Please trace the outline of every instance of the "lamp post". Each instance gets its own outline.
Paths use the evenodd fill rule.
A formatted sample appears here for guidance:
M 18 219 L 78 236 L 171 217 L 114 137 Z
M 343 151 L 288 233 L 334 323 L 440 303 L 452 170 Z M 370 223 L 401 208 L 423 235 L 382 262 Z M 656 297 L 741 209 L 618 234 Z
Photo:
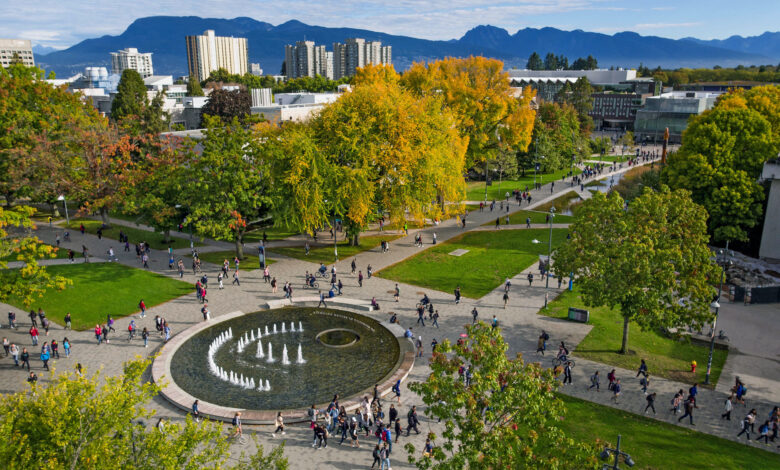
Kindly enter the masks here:
M 549 230 L 548 253 L 547 264 L 545 268 L 545 303 L 544 307 L 546 308 L 548 303 L 549 283 L 549 273 L 551 265 L 551 255 L 552 233 L 552 228 L 554 215 L 555 211 L 555 207 L 551 206 L 549 213 Z
M 60 195 L 57 199 L 59 201 L 63 201 L 66 218 L 66 225 L 70 226 L 69 225 L 69 218 L 67 204 L 66 199 L 64 195 Z
M 621 436 L 622 435 L 618 435 L 617 444 L 616 448 L 612 449 L 607 447 L 602 451 L 600 455 L 601 459 L 605 461 L 609 459 L 611 455 L 614 455 L 614 462 L 612 466 L 607 463 L 603 464 L 602 470 L 609 470 L 607 469 L 619 470 L 619 460 L 620 456 L 623 456 L 625 464 L 629 467 L 633 467 L 635 463 L 629 454 L 625 453 L 620 450 Z
M 731 256 L 733 256 L 733 252 L 728 249 L 729 242 L 727 241 L 725 249 L 719 250 L 716 257 L 716 261 L 721 268 L 721 273 L 718 290 L 717 298 L 713 301 L 711 305 L 715 310 L 711 333 L 710 348 L 708 358 L 706 374 L 704 384 L 709 384 L 713 357 L 716 331 L 717 321 L 720 306 L 719 301 L 721 297 L 722 287 L 724 280 L 726 267 L 732 264 Z

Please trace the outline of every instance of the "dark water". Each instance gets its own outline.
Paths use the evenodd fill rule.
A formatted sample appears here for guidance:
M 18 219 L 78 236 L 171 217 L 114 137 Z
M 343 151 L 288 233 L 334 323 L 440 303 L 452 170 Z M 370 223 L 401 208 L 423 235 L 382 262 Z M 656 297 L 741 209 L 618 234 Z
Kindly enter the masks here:
M 314 403 L 329 402 L 335 392 L 343 398 L 370 388 L 392 370 L 400 356 L 396 338 L 372 319 L 348 312 L 326 309 L 300 308 L 286 308 L 253 313 L 221 323 L 196 335 L 185 343 L 174 355 L 171 365 L 172 377 L 178 386 L 199 399 L 224 406 L 249 409 L 286 409 L 307 407 Z M 220 379 L 210 372 L 207 364 L 207 352 L 212 341 L 231 326 L 234 337 L 221 347 L 215 357 L 216 365 L 253 379 L 257 387 L 259 379 L 270 381 L 271 391 L 248 390 Z M 327 347 L 314 339 L 320 332 L 336 328 L 345 328 L 357 332 L 360 338 L 354 345 L 340 348 Z M 257 336 L 257 328 L 263 329 L 262 343 L 266 358 L 256 358 L 257 340 L 249 344 L 241 354 L 237 352 L 238 339 L 252 329 Z M 282 365 L 282 349 L 286 343 L 291 364 Z M 272 345 L 275 362 L 266 363 L 269 341 Z M 301 321 L 305 331 L 292 333 L 288 330 L 293 320 L 296 329 Z M 306 364 L 296 364 L 299 342 Z M 278 333 L 265 336 L 265 326 L 272 330 L 275 323 Z M 281 322 L 286 323 L 287 333 L 281 333 Z

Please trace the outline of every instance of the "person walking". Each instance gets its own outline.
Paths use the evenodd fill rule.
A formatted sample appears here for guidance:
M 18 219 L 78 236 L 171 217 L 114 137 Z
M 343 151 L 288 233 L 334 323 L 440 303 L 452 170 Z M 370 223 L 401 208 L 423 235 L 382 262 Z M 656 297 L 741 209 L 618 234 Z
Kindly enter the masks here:
M 99 346 L 100 345 L 102 341 L 102 329 L 100 325 L 96 325 L 94 329 L 94 333 Z
M 363 288 L 362 287 L 363 283 L 363 276 L 362 271 L 358 271 L 358 281 L 359 287 Z
M 26 365 L 28 371 L 30 371 L 29 354 L 26 348 L 22 348 L 22 352 L 20 356 L 21 366 L 23 369 Z
M 653 414 L 657 414 L 655 409 L 654 404 L 657 394 L 655 392 L 650 394 L 646 397 L 647 404 L 644 410 L 645 414 L 646 413 L 648 409 L 652 409 L 653 413 Z
M 600 388 L 600 381 L 599 372 L 595 371 L 593 375 L 591 376 L 590 381 L 591 379 L 591 384 L 589 388 L 589 390 L 595 387 L 598 393 L 600 391 L 599 386 Z
M 533 281 L 534 277 L 533 273 L 529 273 L 527 276 L 527 279 L 529 283 L 529 286 L 532 286 Z
M 236 269 L 233 274 L 233 278 L 232 285 L 236 285 L 236 284 L 240 287 L 239 271 Z
M 377 443 L 374 448 L 372 452 L 372 456 L 374 460 L 371 465 L 371 469 L 373 469 L 376 464 L 379 463 L 381 467 L 381 462 L 380 451 L 381 453 L 380 445 Z
M 742 434 L 746 434 L 747 441 L 750 441 L 750 437 L 751 427 L 755 419 L 755 409 L 752 409 L 745 417 L 742 421 L 741 425 L 742 429 L 737 435 L 737 437 L 741 436 Z
M 148 343 L 149 333 L 147 327 L 144 327 L 144 328 L 141 335 L 144 343 L 144 347 L 146 348 L 148 347 Z
M 29 331 L 29 335 L 31 336 L 32 345 L 37 347 L 38 343 L 38 331 L 36 327 L 32 326 Z
M 503 305 L 503 309 L 506 309 L 507 304 L 509 299 L 509 295 L 507 291 L 505 291 L 503 295 L 503 300 L 504 304 Z
M 72 329 L 71 324 L 71 316 L 70 312 L 67 312 L 64 318 L 65 328 L 63 329 L 70 330 Z
M 461 289 L 458 285 L 454 291 L 455 301 L 456 305 L 459 304 L 461 297 Z
M 9 328 L 12 329 L 16 329 L 16 316 L 15 312 L 11 311 L 8 312 L 8 316 Z
M 684 406 L 685 412 L 679 419 L 678 417 L 678 422 L 682 421 L 685 417 L 689 417 L 690 423 L 692 426 L 696 426 L 693 422 L 693 415 L 694 405 L 695 401 L 693 397 L 689 396 L 687 400 L 685 401 Z
M 649 386 L 650 380 L 649 375 L 646 375 L 640 379 L 640 383 L 641 389 L 646 396 L 647 394 L 647 390 Z
M 394 298 L 395 302 L 399 302 L 400 293 L 400 289 L 397 283 L 395 285 L 394 294 Z
M 638 369 L 638 371 L 636 377 L 640 377 L 638 376 L 642 375 L 646 378 L 648 374 L 647 370 L 648 371 L 647 365 L 645 361 L 645 359 L 641 359 L 641 363 Z
M 473 324 L 475 324 L 477 320 L 478 316 L 478 312 L 476 307 L 474 307 L 471 313 L 473 318 L 472 323 Z
M 324 294 L 320 289 L 319 294 L 319 299 L 318 308 L 322 306 L 322 307 L 327 308 L 327 306 L 325 300 L 325 296 Z
M 43 368 L 44 366 L 45 370 L 49 371 L 48 360 L 49 362 L 50 356 L 50 355 L 47 349 L 44 349 L 41 353 L 40 358 L 43 363 Z
M 433 315 L 431 316 L 432 322 L 432 326 L 434 326 L 437 328 L 439 328 L 438 320 L 439 316 L 438 310 L 435 310 Z
M 563 385 L 570 384 L 572 383 L 572 378 L 571 374 L 572 368 L 572 364 L 569 360 L 564 368 L 564 378 Z
M 58 351 L 59 349 L 59 345 L 55 338 L 54 340 L 53 338 L 50 345 L 51 349 L 51 355 L 53 358 L 60 359 L 60 356 Z
M 278 434 L 280 431 L 283 436 L 287 433 L 283 430 L 285 429 L 283 417 L 281 412 L 278 412 L 277 416 L 275 420 L 276 430 L 272 433 L 272 437 L 276 437 L 277 432 Z
M 63 348 L 65 352 L 66 356 L 67 359 L 70 355 L 71 345 L 69 340 L 66 336 L 63 340 Z
M 613 397 L 610 399 L 616 403 L 614 404 L 619 404 L 619 402 L 618 402 L 622 387 L 620 383 L 620 379 L 616 379 L 613 385 L 612 384 Z
M 416 409 L 416 405 L 413 405 L 407 415 L 407 424 L 408 424 L 406 437 L 408 437 L 413 428 L 418 436 L 420 433 L 418 427 L 419 422 Z
M 5 353 L 6 358 L 9 354 L 10 347 L 10 343 L 7 337 L 3 337 L 3 346 Z

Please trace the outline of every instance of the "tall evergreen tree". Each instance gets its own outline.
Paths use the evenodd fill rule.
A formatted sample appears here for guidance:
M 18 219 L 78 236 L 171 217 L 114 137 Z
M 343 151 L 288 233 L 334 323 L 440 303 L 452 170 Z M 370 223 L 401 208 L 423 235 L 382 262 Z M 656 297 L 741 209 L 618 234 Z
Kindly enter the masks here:
M 187 87 L 187 96 L 204 96 L 204 93 L 202 89 L 200 84 L 194 76 L 190 76 L 188 80 Z
M 545 55 L 544 64 L 544 70 L 556 70 L 559 68 L 558 59 L 553 53 L 549 52 Z
M 530 70 L 543 70 L 544 64 L 541 58 L 538 53 L 534 51 L 529 57 L 526 68 Z
M 125 69 L 122 74 L 117 89 L 118 92 L 112 103 L 111 116 L 115 121 L 119 121 L 123 118 L 129 115 L 140 116 L 143 112 L 149 102 L 146 87 L 140 75 L 137 71 L 130 69 Z

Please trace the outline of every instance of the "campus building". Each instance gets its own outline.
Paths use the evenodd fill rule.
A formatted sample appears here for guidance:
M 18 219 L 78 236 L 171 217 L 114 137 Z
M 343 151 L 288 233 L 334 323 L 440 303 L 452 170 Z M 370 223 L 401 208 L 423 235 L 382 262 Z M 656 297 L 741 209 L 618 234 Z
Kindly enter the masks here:
M 648 97 L 643 108 L 637 111 L 634 126 L 634 134 L 638 142 L 659 142 L 663 139 L 665 128 L 669 129 L 671 143 L 681 143 L 681 133 L 686 129 L 690 117 L 700 114 L 713 107 L 718 96 L 723 93 L 714 92 L 673 91 L 656 96 Z
M 20 60 L 23 65 L 30 67 L 34 66 L 34 57 L 30 40 L 18 39 L 0 39 L 0 66 L 4 68 L 8 67 L 16 60 Z
M 119 51 L 111 53 L 112 69 L 113 74 L 121 75 L 124 70 L 129 69 L 135 70 L 140 74 L 143 79 L 154 75 L 153 71 L 152 56 L 152 52 L 140 53 L 137 48 L 128 48 Z
M 222 68 L 231 74 L 244 75 L 248 72 L 248 42 L 246 38 L 224 37 L 218 37 L 213 30 L 208 30 L 202 35 L 186 36 L 188 66 L 189 74 L 197 80 L 202 82 L 208 78 L 212 72 Z

